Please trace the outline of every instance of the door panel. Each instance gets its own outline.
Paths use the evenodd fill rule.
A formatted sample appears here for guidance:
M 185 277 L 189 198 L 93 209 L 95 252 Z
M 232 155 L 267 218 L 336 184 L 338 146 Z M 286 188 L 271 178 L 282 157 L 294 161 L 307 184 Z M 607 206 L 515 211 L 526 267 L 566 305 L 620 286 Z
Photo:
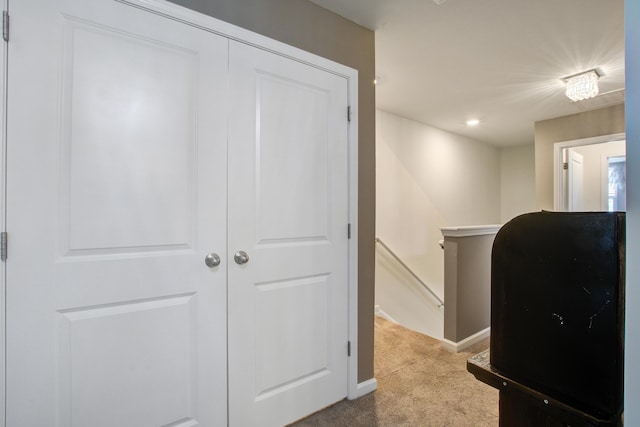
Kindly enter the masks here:
M 328 239 L 328 158 L 328 120 L 330 93 L 305 82 L 293 81 L 283 76 L 276 76 L 257 70 L 256 75 L 256 112 L 260 127 L 256 137 L 256 197 L 257 238 L 259 243 Z
M 187 420 L 194 409 L 190 397 L 196 394 L 197 371 L 191 362 L 197 352 L 193 335 L 197 321 L 195 314 L 197 298 L 192 294 L 120 304 L 59 311 L 58 326 L 60 340 L 59 349 L 59 400 L 61 426 L 131 426 L 144 425 L 155 426 L 166 425 L 166 420 Z M 122 388 L 126 384 L 126 393 Z
M 344 398 L 347 393 L 347 326 L 348 198 L 347 84 L 346 79 L 316 68 L 239 43 L 230 42 L 230 90 L 233 94 L 229 125 L 229 256 L 240 250 L 248 252 L 249 260 L 246 264 L 229 263 L 229 382 L 230 426 L 273 426 L 286 424 Z
M 196 110 L 195 96 L 198 61 L 198 53 L 155 40 L 151 41 L 136 35 L 124 34 L 113 28 L 105 28 L 64 18 L 64 27 L 63 102 L 62 122 L 63 130 L 62 150 L 63 198 L 62 237 L 69 237 L 67 253 L 127 251 L 145 252 L 154 249 L 191 248 L 193 244 L 195 206 L 194 181 L 196 141 L 191 135 Z
M 256 347 L 255 351 L 256 369 L 256 388 L 254 392 L 257 400 L 262 400 L 284 384 L 291 385 L 296 382 L 302 383 L 324 375 L 328 375 L 327 368 L 329 364 L 328 341 L 318 339 L 328 337 L 328 316 L 327 297 L 329 285 L 327 275 L 255 284 L 255 317 L 260 320 L 256 325 Z M 282 342 L 273 343 L 274 336 Z M 286 351 L 282 350 L 286 342 Z
M 11 255 L 7 261 L 7 426 L 160 426 L 227 425 L 226 338 L 226 113 L 227 39 L 112 0 L 22 1 L 11 2 L 13 25 L 9 53 L 10 95 L 8 111 L 7 226 L 11 236 Z M 208 252 L 219 252 L 224 261 L 217 267 L 207 268 L 203 261 Z

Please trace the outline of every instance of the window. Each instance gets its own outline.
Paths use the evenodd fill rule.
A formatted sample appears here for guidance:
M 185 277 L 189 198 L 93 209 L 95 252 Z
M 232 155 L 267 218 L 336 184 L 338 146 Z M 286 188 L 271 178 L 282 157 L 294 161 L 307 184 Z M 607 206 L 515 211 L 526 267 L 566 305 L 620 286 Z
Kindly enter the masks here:
M 607 204 L 608 211 L 626 211 L 626 157 L 624 156 L 608 157 L 608 181 Z

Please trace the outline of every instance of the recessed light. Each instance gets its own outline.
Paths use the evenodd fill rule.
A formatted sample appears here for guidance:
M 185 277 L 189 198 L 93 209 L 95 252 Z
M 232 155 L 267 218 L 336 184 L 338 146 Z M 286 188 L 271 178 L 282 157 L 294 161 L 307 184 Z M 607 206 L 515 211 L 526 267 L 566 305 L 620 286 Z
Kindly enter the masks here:
M 476 126 L 481 122 L 477 119 L 469 119 L 471 120 L 467 120 L 466 123 L 469 126 Z

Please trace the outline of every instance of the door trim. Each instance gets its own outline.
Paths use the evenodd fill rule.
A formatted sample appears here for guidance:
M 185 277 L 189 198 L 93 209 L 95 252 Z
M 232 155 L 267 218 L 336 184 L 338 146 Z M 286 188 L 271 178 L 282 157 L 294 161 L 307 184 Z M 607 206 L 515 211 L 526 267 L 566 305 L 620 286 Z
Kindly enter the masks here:
M 357 70 L 219 20 L 183 7 L 161 0 L 114 0 L 125 4 L 167 17 L 237 41 L 251 45 L 316 67 L 346 78 L 348 82 L 348 102 L 351 109 L 351 118 L 348 129 L 349 153 L 349 222 L 351 226 L 351 238 L 349 242 L 349 267 L 348 336 L 351 346 L 351 356 L 348 362 L 348 387 L 346 391 L 348 399 L 355 399 L 376 389 L 375 382 L 358 384 L 358 215 L 358 76 Z M 0 89 L 0 124 L 1 128 L 0 167 L 0 231 L 6 231 L 6 143 L 7 59 L 8 43 L 2 42 L 2 65 Z M 0 423 L 5 424 L 5 342 L 5 302 L 0 307 Z M 4 296 L 6 283 L 5 264 L 0 261 L 0 295 Z M 2 0 L 3 10 L 8 10 L 8 0 Z
M 348 99 L 351 110 L 351 119 L 349 123 L 349 222 L 351 226 L 351 238 L 349 242 L 349 293 L 348 334 L 351 345 L 351 356 L 348 363 L 347 398 L 355 399 L 372 391 L 370 385 L 363 388 L 358 386 L 358 71 L 349 67 L 239 27 L 181 6 L 161 0 L 115 0 L 129 5 L 150 11 L 220 35 L 312 66 L 346 78 L 348 87 Z
M 6 159 L 7 149 L 7 106 L 8 44 L 4 39 L 2 42 L 2 68 L 0 72 L 0 127 L 1 131 L 0 162 L 0 231 L 6 232 L 6 183 L 7 163 Z M 5 426 L 6 384 L 6 316 L 5 312 L 6 306 L 6 265 L 4 261 L 0 261 L 0 298 L 4 299 L 0 306 L 0 421 Z M 9 0 L 4 0 L 1 2 L 3 11 L 9 11 Z
M 573 140 L 558 142 L 553 144 L 554 161 L 553 166 L 553 172 L 554 176 L 553 180 L 554 196 L 554 211 L 560 211 L 564 210 L 564 192 L 562 176 L 563 168 L 562 149 L 594 144 L 618 141 L 626 139 L 626 133 L 622 133 L 619 133 L 599 136 Z
M 351 112 L 351 117 L 348 128 L 349 176 L 349 222 L 351 226 L 351 237 L 349 241 L 348 328 L 348 338 L 350 342 L 351 353 L 348 363 L 348 383 L 347 398 L 355 399 L 374 390 L 369 384 L 364 388 L 358 385 L 358 253 L 358 93 L 358 71 L 344 65 L 225 22 L 181 6 L 161 0 L 114 0 L 128 5 L 146 10 L 222 36 L 243 43 L 319 68 L 347 79 L 348 85 L 348 101 Z

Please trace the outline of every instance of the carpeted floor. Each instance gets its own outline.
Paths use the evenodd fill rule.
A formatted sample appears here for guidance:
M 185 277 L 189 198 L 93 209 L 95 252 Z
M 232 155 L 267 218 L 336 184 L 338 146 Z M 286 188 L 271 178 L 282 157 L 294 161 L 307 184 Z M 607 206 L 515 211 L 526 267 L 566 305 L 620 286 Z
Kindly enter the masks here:
M 462 352 L 456 354 L 443 349 L 439 341 L 376 317 L 375 324 L 375 377 L 378 382 L 378 391 L 354 401 L 345 400 L 291 425 L 297 427 L 329 427 L 346 426 L 350 427 L 399 426 L 439 427 L 444 426 L 467 427 L 498 426 L 498 391 L 478 381 L 466 371 L 466 360 L 473 355 L 488 348 L 488 339 Z

